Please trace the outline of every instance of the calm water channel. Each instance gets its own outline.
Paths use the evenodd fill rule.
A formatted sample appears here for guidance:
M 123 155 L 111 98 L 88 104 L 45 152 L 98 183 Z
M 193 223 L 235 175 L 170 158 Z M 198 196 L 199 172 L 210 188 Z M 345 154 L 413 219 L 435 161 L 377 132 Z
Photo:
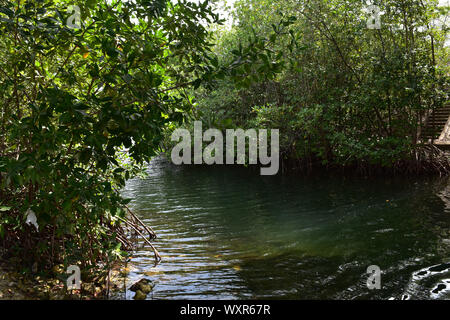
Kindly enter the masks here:
M 142 277 L 151 279 L 156 283 L 149 299 L 358 299 L 399 299 L 407 297 L 417 299 L 450 299 L 450 180 L 441 178 L 348 178 L 324 176 L 307 178 L 296 176 L 260 177 L 259 172 L 226 166 L 216 167 L 178 167 L 158 157 L 149 165 L 147 178 L 130 180 L 122 194 L 132 199 L 131 207 L 159 236 L 154 242 L 163 257 L 162 262 L 154 268 L 153 252 L 145 247 L 137 251 L 129 264 L 128 286 Z M 366 285 L 367 277 L 366 270 L 369 265 L 378 265 L 382 270 L 380 290 L 369 290 Z M 131 299 L 135 293 L 128 291 L 123 298 Z

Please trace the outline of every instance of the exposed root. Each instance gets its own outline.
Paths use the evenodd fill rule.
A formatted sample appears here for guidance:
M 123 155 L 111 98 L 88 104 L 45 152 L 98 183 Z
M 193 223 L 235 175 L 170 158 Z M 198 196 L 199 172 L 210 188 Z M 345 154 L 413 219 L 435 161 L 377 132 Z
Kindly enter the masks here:
M 448 175 L 450 172 L 450 155 L 444 151 L 432 144 L 429 144 L 418 147 L 416 151 L 416 157 L 418 165 L 422 167 L 417 169 L 421 169 L 425 171 L 433 171 L 439 173 L 440 176 L 444 175 Z
M 122 221 L 130 228 L 138 234 L 152 249 L 154 253 L 155 257 L 155 264 L 157 264 L 160 260 L 161 262 L 161 257 L 159 253 L 150 241 L 144 234 L 147 231 L 149 234 L 149 238 L 152 239 L 156 238 L 156 236 L 154 232 L 132 213 L 130 209 L 127 208 L 130 213 L 132 214 L 131 217 L 133 219 L 124 218 L 126 219 L 120 218 L 118 218 Z M 132 244 L 131 243 L 131 240 L 127 239 L 128 243 Z

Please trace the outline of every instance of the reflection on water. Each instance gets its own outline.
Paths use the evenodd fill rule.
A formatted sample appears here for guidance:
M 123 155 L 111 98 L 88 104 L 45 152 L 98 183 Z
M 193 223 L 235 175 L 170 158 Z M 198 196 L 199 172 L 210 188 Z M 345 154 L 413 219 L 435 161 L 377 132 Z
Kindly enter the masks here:
M 159 235 L 155 243 L 164 260 L 154 268 L 153 252 L 146 247 L 133 254 L 130 274 L 127 280 L 128 286 L 141 277 L 146 277 L 155 281 L 156 285 L 149 299 L 237 299 L 248 298 L 321 299 L 359 299 L 388 298 L 437 299 L 450 298 L 450 266 L 445 264 L 450 262 L 450 191 L 447 179 L 431 178 L 380 178 L 374 179 L 323 177 L 305 178 L 297 176 L 261 176 L 256 172 L 234 167 L 182 167 L 174 166 L 161 159 L 155 159 L 148 169 L 149 177 L 143 180 L 136 179 L 129 182 L 123 193 L 125 197 L 133 198 L 132 208 Z M 377 265 L 382 269 L 381 290 L 368 290 L 366 268 L 370 265 Z M 126 298 L 132 298 L 134 293 L 127 291 Z

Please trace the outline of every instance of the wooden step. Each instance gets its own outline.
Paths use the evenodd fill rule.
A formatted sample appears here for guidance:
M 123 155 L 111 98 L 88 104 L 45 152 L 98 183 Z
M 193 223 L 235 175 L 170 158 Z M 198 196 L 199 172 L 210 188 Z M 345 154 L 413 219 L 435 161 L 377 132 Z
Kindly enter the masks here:
M 443 128 L 425 128 L 421 131 L 424 133 L 432 133 L 441 132 Z
M 432 123 L 428 124 L 431 126 L 429 127 L 443 128 L 446 123 L 447 122 L 434 122 L 432 126 Z
M 434 140 L 438 139 L 441 134 L 445 128 L 445 124 L 446 125 L 450 117 L 450 104 L 446 103 L 446 104 L 439 108 L 435 108 L 428 117 L 426 125 L 422 128 L 421 135 L 421 141 L 427 141 Z

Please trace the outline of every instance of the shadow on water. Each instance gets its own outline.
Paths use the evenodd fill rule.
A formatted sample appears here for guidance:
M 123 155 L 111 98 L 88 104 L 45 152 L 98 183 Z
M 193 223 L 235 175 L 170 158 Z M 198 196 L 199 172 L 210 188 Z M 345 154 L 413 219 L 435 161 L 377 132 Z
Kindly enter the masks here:
M 450 261 L 450 190 L 448 179 L 432 178 L 356 178 L 280 176 L 264 177 L 243 168 L 227 167 L 176 167 L 159 158 L 153 161 L 148 170 L 149 178 L 130 180 L 122 194 L 133 199 L 131 206 L 159 235 L 155 243 L 163 258 L 162 263 L 153 268 L 153 253 L 144 247 L 133 256 L 128 284 L 144 276 L 157 282 L 151 297 L 157 299 L 226 299 L 259 298 L 322 299 L 354 299 L 393 298 L 438 299 L 450 297 L 450 267 L 444 264 Z M 366 270 L 369 265 L 377 265 L 382 269 L 381 290 L 369 290 L 366 285 L 367 277 Z M 132 298 L 133 293 L 127 292 L 126 298 Z

